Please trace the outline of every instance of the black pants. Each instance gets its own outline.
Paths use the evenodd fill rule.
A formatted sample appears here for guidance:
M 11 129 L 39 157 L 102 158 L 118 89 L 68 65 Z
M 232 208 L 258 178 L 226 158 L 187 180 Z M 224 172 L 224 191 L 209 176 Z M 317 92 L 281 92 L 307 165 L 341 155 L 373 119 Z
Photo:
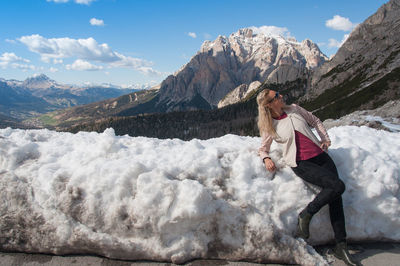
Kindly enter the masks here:
M 319 155 L 309 159 L 297 162 L 297 167 L 292 168 L 296 175 L 308 182 L 322 188 L 321 192 L 310 202 L 306 208 L 307 211 L 313 215 L 318 212 L 321 208 L 327 204 L 329 204 L 329 210 L 330 218 L 334 233 L 336 242 L 345 241 L 346 237 L 345 220 L 343 209 L 342 197 L 341 196 L 345 189 L 344 183 L 339 179 L 336 167 L 333 161 L 327 153 L 324 152 Z

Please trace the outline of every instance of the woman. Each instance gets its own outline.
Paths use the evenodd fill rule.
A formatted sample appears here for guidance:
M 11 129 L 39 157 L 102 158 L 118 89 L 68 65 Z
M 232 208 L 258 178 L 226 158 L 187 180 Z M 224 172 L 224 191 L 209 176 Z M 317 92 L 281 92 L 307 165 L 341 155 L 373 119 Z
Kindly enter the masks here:
M 293 104 L 289 106 L 284 103 L 282 95 L 273 90 L 264 89 L 257 97 L 258 109 L 259 113 L 258 122 L 259 131 L 262 138 L 262 144 L 259 150 L 259 154 L 264 163 L 267 170 L 271 172 L 275 171 L 276 167 L 269 154 L 270 147 L 273 140 L 283 146 L 283 157 L 287 165 L 293 168 L 294 173 L 304 180 L 312 184 L 319 186 L 322 190 L 307 206 L 298 216 L 297 235 L 307 240 L 309 236 L 309 225 L 313 215 L 319 211 L 324 205 L 328 204 L 330 217 L 335 236 L 336 245 L 333 251 L 335 256 L 343 260 L 349 265 L 357 265 L 352 259 L 347 249 L 346 238 L 345 221 L 341 195 L 345 189 L 344 183 L 339 179 L 336 167 L 329 155 L 325 152 L 331 144 L 329 137 L 321 121 L 314 115 L 297 105 Z M 313 134 L 310 127 L 316 128 L 321 141 Z

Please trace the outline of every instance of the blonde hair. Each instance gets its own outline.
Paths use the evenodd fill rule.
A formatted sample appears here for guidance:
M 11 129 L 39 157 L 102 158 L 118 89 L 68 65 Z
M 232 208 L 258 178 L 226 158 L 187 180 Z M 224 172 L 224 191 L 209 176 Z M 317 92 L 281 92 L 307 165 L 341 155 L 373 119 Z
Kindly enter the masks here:
M 259 93 L 257 97 L 258 111 L 258 127 L 261 138 L 262 137 L 266 134 L 272 135 L 274 137 L 278 136 L 273 126 L 271 112 L 267 105 L 271 99 L 267 98 L 270 91 L 269 89 L 265 89 Z

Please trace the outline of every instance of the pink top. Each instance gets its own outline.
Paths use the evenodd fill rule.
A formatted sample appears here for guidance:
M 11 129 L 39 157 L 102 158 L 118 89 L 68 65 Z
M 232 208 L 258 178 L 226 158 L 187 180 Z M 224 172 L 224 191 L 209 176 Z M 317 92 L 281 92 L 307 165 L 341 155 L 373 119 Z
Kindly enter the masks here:
M 287 117 L 287 113 L 286 112 L 282 112 L 284 113 L 280 116 L 281 117 L 275 118 L 272 119 L 279 120 L 283 119 Z
M 296 152 L 296 161 L 306 160 L 314 157 L 322 153 L 324 151 L 307 137 L 301 133 L 295 130 Z
M 296 153 L 296 161 L 306 160 L 316 156 L 322 153 L 324 151 L 307 137 L 301 133 L 296 130 L 295 131 Z M 279 120 L 283 119 L 287 117 L 287 115 L 285 112 L 279 117 L 273 119 Z

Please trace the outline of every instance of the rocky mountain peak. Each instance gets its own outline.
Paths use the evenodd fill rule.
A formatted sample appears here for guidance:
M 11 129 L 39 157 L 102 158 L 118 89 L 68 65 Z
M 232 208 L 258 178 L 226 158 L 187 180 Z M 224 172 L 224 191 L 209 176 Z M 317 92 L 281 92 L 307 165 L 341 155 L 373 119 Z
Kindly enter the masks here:
M 373 25 L 377 25 L 382 23 L 383 22 L 388 19 L 393 19 L 395 14 L 393 12 L 394 10 L 398 10 L 400 5 L 400 1 L 398 0 L 392 0 L 385 4 L 381 7 L 378 10 L 374 15 L 368 18 L 365 22 L 365 24 Z
M 306 47 L 308 47 L 312 49 L 319 49 L 319 47 L 309 39 L 306 39 L 302 41 L 302 45 Z
M 249 28 L 245 28 L 243 29 L 239 29 L 239 31 L 237 33 L 244 36 L 244 37 L 248 38 L 252 38 L 253 36 L 253 30 Z
M 230 50 L 236 55 L 241 62 L 257 59 L 266 55 L 267 54 L 273 54 L 275 50 L 279 56 L 275 58 L 275 62 L 270 57 L 270 63 L 276 66 L 282 64 L 286 64 L 289 62 L 285 59 L 281 57 L 291 58 L 295 61 L 288 64 L 291 64 L 303 59 L 300 57 L 306 57 L 306 68 L 312 69 L 320 65 L 328 59 L 320 50 L 317 45 L 308 39 L 301 42 L 290 36 L 284 36 L 275 32 L 268 27 L 264 26 L 259 28 L 253 27 L 240 29 L 228 37 L 220 36 L 213 42 L 209 41 L 204 42 L 199 52 L 200 53 L 210 52 L 212 50 L 214 57 L 219 52 Z
M 25 81 L 27 82 L 36 81 L 50 81 L 50 78 L 44 74 L 38 74 L 34 75 L 32 77 L 28 77 Z
M 51 87 L 57 85 L 56 81 L 52 80 L 44 74 L 38 74 L 40 75 L 35 75 L 26 79 L 22 84 L 25 87 L 29 89 L 46 89 Z
M 249 89 L 249 85 L 255 81 L 262 82 L 283 83 L 301 78 L 309 71 L 325 62 L 327 58 L 311 40 L 299 42 L 280 28 L 264 26 L 262 27 L 252 27 L 240 29 L 227 37 L 220 35 L 213 41 L 205 41 L 196 55 L 178 71 L 163 81 L 160 88 L 159 109 L 170 111 L 178 110 L 197 109 L 197 103 L 201 103 L 202 107 L 216 108 L 220 100 L 233 90 L 244 84 Z M 245 91 L 233 95 L 246 95 Z

